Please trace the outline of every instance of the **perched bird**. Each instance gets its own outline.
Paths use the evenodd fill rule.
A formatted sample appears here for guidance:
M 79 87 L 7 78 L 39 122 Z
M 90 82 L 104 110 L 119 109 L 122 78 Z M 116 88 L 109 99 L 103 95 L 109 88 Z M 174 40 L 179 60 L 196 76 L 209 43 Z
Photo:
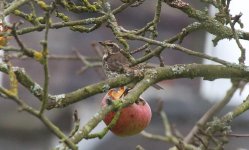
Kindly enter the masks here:
M 104 73 L 105 73 L 108 78 L 110 78 L 118 76 L 120 74 L 126 74 L 141 75 L 143 71 L 144 67 L 142 65 L 138 65 L 131 67 L 130 68 L 130 63 L 128 59 L 121 53 L 121 48 L 115 43 L 111 41 L 108 40 L 103 42 L 98 42 L 103 46 L 104 54 L 102 60 Z M 156 88 L 157 89 L 161 89 L 163 88 L 159 85 L 157 84 L 152 86 Z
M 131 72 L 132 69 L 136 69 L 133 67 L 134 68 L 129 67 L 129 62 L 127 58 L 120 52 L 120 50 L 119 46 L 115 43 L 111 41 L 105 41 L 103 42 L 98 42 L 103 46 L 104 50 L 104 54 L 102 59 L 103 67 L 105 73 L 108 78 L 116 77 L 117 75 L 126 73 Z

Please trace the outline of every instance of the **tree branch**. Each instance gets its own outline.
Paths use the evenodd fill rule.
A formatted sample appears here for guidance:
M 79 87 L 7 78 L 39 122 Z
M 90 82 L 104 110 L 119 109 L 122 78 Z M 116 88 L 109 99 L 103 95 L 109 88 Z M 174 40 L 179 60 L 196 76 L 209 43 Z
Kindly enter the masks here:
M 182 78 L 190 78 L 190 79 L 198 77 L 202 77 L 208 80 L 212 80 L 220 78 L 236 78 L 248 80 L 249 72 L 237 69 L 230 67 L 226 67 L 219 65 L 213 65 L 191 64 L 187 65 L 177 65 L 161 67 L 156 68 L 151 70 L 149 68 L 144 74 L 144 79 L 140 81 L 132 76 L 127 76 L 121 75 L 115 78 L 112 78 L 102 82 L 95 84 L 90 85 L 69 93 L 64 94 L 63 96 L 59 95 L 55 100 L 50 103 L 48 107 L 49 109 L 56 108 L 61 108 L 77 102 L 83 99 L 96 94 L 103 92 L 106 87 L 111 88 L 120 86 L 125 85 L 131 82 L 138 82 L 138 85 L 141 81 L 145 86 L 139 90 L 144 89 L 140 94 L 141 94 L 151 85 L 163 80 L 168 80 Z M 55 97 L 57 96 L 52 96 Z
M 15 0 L 15 1 L 11 3 L 9 7 L 5 9 L 3 13 L 4 15 L 5 16 L 6 16 L 11 13 L 19 7 L 24 4 L 32 0 Z

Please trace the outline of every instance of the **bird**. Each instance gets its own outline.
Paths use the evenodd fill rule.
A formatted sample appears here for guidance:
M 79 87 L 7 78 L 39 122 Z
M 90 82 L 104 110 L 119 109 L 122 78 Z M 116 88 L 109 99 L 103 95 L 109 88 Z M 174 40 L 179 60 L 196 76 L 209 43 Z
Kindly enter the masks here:
M 113 42 L 108 40 L 109 41 L 99 42 L 103 47 L 104 49 L 104 54 L 102 58 L 102 66 L 105 74 L 108 78 L 112 78 L 118 76 L 119 74 L 132 73 L 133 70 L 138 70 L 139 68 L 138 66 L 134 67 L 129 67 L 130 64 L 128 59 L 119 51 L 121 50 L 118 44 L 117 44 Z
M 129 61 L 121 52 L 122 49 L 120 48 L 118 44 L 110 40 L 105 40 L 107 41 L 100 41 L 99 44 L 102 45 L 104 53 L 102 59 L 102 64 L 103 70 L 107 78 L 112 78 L 116 77 L 121 74 L 128 74 L 137 76 L 141 75 L 144 70 L 144 66 L 142 65 L 130 66 L 130 62 Z M 157 89 L 163 89 L 160 85 L 156 84 L 154 84 L 153 87 L 155 87 Z

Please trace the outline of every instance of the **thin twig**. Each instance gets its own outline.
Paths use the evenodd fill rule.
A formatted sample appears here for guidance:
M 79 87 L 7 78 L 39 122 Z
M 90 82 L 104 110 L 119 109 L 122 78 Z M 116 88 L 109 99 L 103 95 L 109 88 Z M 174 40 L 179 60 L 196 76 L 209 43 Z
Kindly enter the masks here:
M 238 87 L 238 82 L 234 82 L 231 87 L 227 92 L 224 98 L 220 101 L 219 101 L 214 105 L 199 119 L 195 125 L 184 139 L 185 142 L 190 143 L 193 139 L 194 135 L 196 135 L 200 127 L 201 126 L 205 125 L 207 122 L 208 121 L 224 107 L 229 102 L 236 91 Z
M 201 137 L 200 137 L 196 134 L 193 136 L 198 139 L 203 145 L 205 148 L 206 150 L 208 148 L 206 144 L 202 139 Z
M 17 26 L 20 24 L 18 23 L 14 23 L 12 27 L 11 33 L 12 33 L 17 43 L 20 47 L 20 49 L 26 56 L 34 58 L 32 57 L 34 57 L 34 53 L 36 51 L 28 48 L 27 49 L 23 42 L 19 39 L 19 37 L 17 33 Z M 4 46 L 2 49 L 4 50 Z M 16 49 L 13 50 L 16 51 Z
M 73 128 L 69 135 L 69 138 L 73 136 L 74 136 L 75 133 L 79 130 L 80 124 L 80 119 L 79 119 L 77 110 L 75 110 L 73 115 L 73 119 L 74 125 L 73 123 Z
M 81 61 L 84 65 L 77 73 L 80 74 L 87 70 L 88 68 L 101 67 L 102 67 L 102 62 L 89 62 L 86 58 L 86 57 L 82 55 L 76 50 L 75 51 L 76 55 Z
M 22 5 L 32 0 L 15 0 L 15 1 L 11 3 L 11 5 L 7 8 L 5 9 L 3 14 L 5 15 L 3 16 L 6 16 L 15 10 Z
M 136 150 L 145 150 L 141 145 L 137 145 L 136 148 Z
M 43 122 L 45 126 L 47 126 L 49 130 L 50 130 L 60 139 L 70 148 L 73 150 L 77 150 L 78 149 L 76 145 L 71 141 L 70 141 L 64 133 L 56 126 L 46 117 L 42 114 L 40 114 L 40 111 L 38 111 L 31 107 L 27 104 L 21 99 L 15 95 L 10 94 L 7 90 L 1 87 L 0 88 L 0 93 L 4 94 L 6 96 L 11 99 L 15 102 L 20 106 L 20 110 L 23 110 L 36 117 L 39 119 Z
M 98 137 L 100 139 L 101 139 L 107 134 L 110 129 L 114 127 L 118 120 L 120 116 L 121 112 L 121 110 L 118 110 L 115 114 L 112 120 L 107 126 L 108 127 L 106 127 L 101 131 L 97 133 L 90 134 L 85 137 L 85 139 L 90 139 Z
M 160 110 L 158 110 L 162 120 L 164 127 L 165 132 L 165 136 L 168 137 L 172 136 L 172 130 L 171 132 L 172 129 L 170 123 L 166 114 L 164 110 L 163 109 L 163 101 L 160 100 L 159 103 L 159 108 L 158 109 Z
M 239 63 L 244 64 L 244 62 L 246 59 L 246 50 L 242 45 L 240 42 L 238 34 L 235 30 L 234 26 L 231 22 L 230 20 L 230 25 L 234 34 L 234 38 L 241 52 L 241 55 L 239 59 Z
M 249 134 L 241 134 L 235 133 L 232 133 L 224 135 L 226 136 L 238 138 L 244 137 L 247 138 L 249 137 Z M 214 135 L 217 136 L 225 136 L 222 134 L 218 135 Z
M 48 60 L 47 56 L 49 52 L 48 51 L 48 35 L 50 23 L 49 24 L 50 16 L 49 12 L 50 11 L 46 12 L 46 17 L 45 15 L 46 23 L 46 27 L 45 32 L 44 41 L 42 41 L 43 49 L 42 53 L 43 59 L 44 78 L 43 92 L 42 103 L 40 110 L 40 114 L 42 114 L 46 108 L 48 101 L 48 94 L 49 78 L 49 73 L 48 64 Z
M 140 47 L 130 52 L 131 54 L 135 54 L 144 50 L 148 48 L 149 46 L 149 44 L 145 44 Z

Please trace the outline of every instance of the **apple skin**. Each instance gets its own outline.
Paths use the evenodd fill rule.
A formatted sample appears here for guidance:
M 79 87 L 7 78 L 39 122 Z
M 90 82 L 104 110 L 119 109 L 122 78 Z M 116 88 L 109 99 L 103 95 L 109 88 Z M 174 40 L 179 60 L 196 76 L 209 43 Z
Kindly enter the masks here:
M 144 100 L 140 98 L 137 102 L 122 109 L 121 112 L 121 113 L 115 125 L 110 129 L 115 135 L 120 136 L 129 136 L 134 135 L 139 133 L 147 127 L 150 122 L 152 116 L 151 109 L 147 102 Z M 107 114 L 103 120 L 107 126 L 110 123 L 115 115 L 115 112 L 111 112 Z M 108 92 L 102 100 L 101 105 L 103 109 L 106 105 L 107 106 L 108 101 L 107 98 L 110 98 L 108 94 Z M 116 100 L 115 98 L 110 99 L 112 100 Z

